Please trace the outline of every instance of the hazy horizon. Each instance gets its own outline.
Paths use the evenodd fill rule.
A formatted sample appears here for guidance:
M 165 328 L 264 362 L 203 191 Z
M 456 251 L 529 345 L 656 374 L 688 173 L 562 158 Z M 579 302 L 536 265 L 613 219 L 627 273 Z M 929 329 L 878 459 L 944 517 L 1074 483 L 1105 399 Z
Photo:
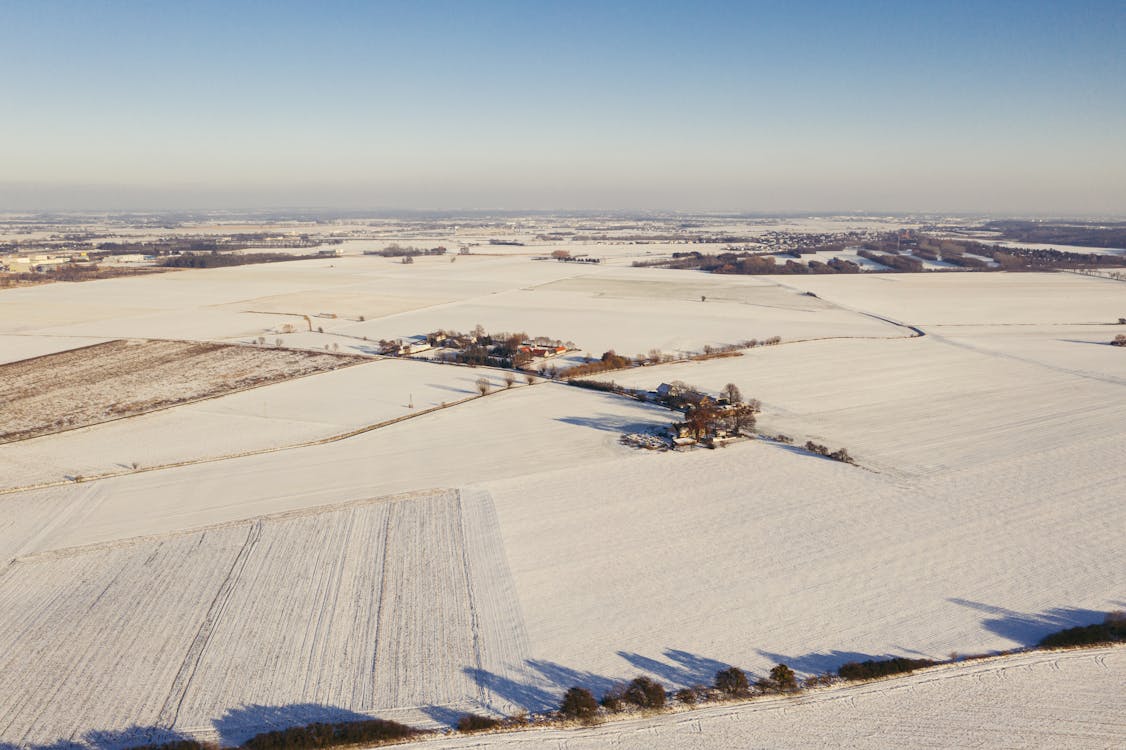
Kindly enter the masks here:
M 640 2 L 543 4 L 488 2 L 161 5 L 56 3 L 1 5 L 0 58 L 14 74 L 0 84 L 0 96 L 15 105 L 0 123 L 0 210 L 127 210 L 313 208 L 396 210 L 655 210 L 769 212 L 902 212 L 1096 216 L 1121 215 L 1126 202 L 1126 11 L 1122 3 L 952 3 L 937 7 L 898 7 L 872 1 L 847 6 L 812 1 L 780 7 L 756 3 L 653 4 Z

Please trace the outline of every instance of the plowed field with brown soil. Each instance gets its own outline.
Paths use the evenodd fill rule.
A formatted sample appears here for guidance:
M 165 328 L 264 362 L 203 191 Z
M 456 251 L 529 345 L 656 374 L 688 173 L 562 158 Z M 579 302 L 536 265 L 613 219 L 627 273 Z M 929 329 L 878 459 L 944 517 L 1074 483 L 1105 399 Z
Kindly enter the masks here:
M 331 370 L 365 361 L 362 357 L 295 350 L 203 342 L 148 340 L 117 340 L 1 365 L 0 382 L 4 385 L 3 403 L 0 407 L 0 444 L 113 420 L 291 378 Z

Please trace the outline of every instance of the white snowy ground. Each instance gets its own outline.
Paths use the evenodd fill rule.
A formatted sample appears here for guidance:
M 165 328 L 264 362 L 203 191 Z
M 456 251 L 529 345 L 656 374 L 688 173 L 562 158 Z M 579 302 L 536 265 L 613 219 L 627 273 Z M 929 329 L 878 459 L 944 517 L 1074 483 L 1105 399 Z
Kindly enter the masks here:
M 235 738 L 262 726 L 373 714 L 441 725 L 460 712 L 549 708 L 571 684 L 599 690 L 644 671 L 671 687 L 708 681 L 728 663 L 760 673 L 781 659 L 803 673 L 828 671 L 853 658 L 897 654 L 939 657 L 1029 645 L 1053 630 L 1102 620 L 1104 611 L 1126 607 L 1123 486 L 1126 445 L 1123 351 L 1088 343 L 1121 315 L 1124 286 L 1069 274 L 976 275 L 742 279 L 644 269 L 586 269 L 500 256 L 440 264 L 295 263 L 16 290 L 0 294 L 0 334 L 195 336 L 232 339 L 256 332 L 245 301 L 280 295 L 394 292 L 416 304 L 447 298 L 444 308 L 399 312 L 373 320 L 324 319 L 326 332 L 356 328 L 371 334 L 484 323 L 569 339 L 594 351 L 622 340 L 625 353 L 773 335 L 818 339 L 752 350 L 744 357 L 642 368 L 610 376 L 648 387 L 677 377 L 716 390 L 729 380 L 764 402 L 763 427 L 848 448 L 864 466 L 850 467 L 761 440 L 687 454 L 638 452 L 618 445 L 620 432 L 658 427 L 674 416 L 655 407 L 552 383 L 520 387 L 332 443 L 0 495 L 0 596 L 2 616 L 0 742 L 24 745 L 76 742 L 108 748 L 182 732 Z M 7 486 L 71 466 L 186 459 L 244 445 L 274 445 L 400 411 L 404 385 L 429 402 L 465 388 L 474 371 L 419 363 L 377 362 L 214 400 L 208 413 L 177 406 L 160 428 L 129 419 L 136 431 L 60 435 L 19 445 L 19 463 L 4 469 Z M 801 705 L 819 718 L 795 723 L 781 710 L 770 725 L 799 739 L 844 722 L 839 712 L 872 704 L 873 727 L 898 708 L 891 682 L 864 687 L 864 701 Z M 467 657 L 463 597 L 452 588 L 460 550 L 468 588 L 509 619 L 491 635 L 469 629 L 487 657 Z M 993 707 L 1012 705 L 1000 726 L 1018 725 L 1015 713 L 1049 686 L 973 703 L 962 723 L 971 741 L 998 721 Z M 418 491 L 396 518 L 345 511 L 336 505 Z M 1119 706 L 1107 697 L 1078 721 L 1085 732 L 1121 731 Z M 1080 733 L 1058 743 L 1046 716 L 1018 729 L 1030 744 L 1099 746 Z M 732 722 L 720 742 L 751 746 L 760 735 Z M 411 573 L 377 575 L 371 566 L 381 550 Z M 398 620 L 369 615 L 375 601 L 405 601 Z M 924 327 L 921 337 L 864 312 Z M 668 737 L 665 716 L 643 726 Z M 1121 685 L 1122 660 L 1103 662 Z M 453 496 L 462 498 L 460 528 L 451 514 Z M 390 623 L 382 636 L 362 629 L 371 622 Z M 927 746 L 922 730 L 901 744 Z M 494 573 L 472 574 L 479 556 Z
M 85 346 L 89 346 L 108 341 L 103 337 L 51 337 L 34 335 L 0 335 L 0 364 L 27 359 Z
M 494 369 L 443 366 L 406 360 L 384 359 L 314 376 L 269 385 L 185 406 L 75 430 L 45 438 L 0 445 L 0 490 L 131 470 L 133 462 L 144 468 L 279 448 L 340 435 L 364 427 L 452 403 L 477 395 L 476 380 L 486 378 L 495 391 L 506 387 L 502 372 Z
M 783 698 L 738 705 L 727 705 L 603 724 L 592 728 L 558 729 L 457 737 L 425 743 L 421 747 L 448 750 L 460 748 L 563 747 L 573 750 L 608 747 L 654 750 L 727 750 L 731 748 L 1047 748 L 1121 748 L 1126 742 L 1126 691 L 1122 691 L 1122 676 L 1126 669 L 1126 649 L 1121 647 L 1089 651 L 1037 653 L 984 661 L 965 662 L 897 679 L 817 691 L 795 698 Z

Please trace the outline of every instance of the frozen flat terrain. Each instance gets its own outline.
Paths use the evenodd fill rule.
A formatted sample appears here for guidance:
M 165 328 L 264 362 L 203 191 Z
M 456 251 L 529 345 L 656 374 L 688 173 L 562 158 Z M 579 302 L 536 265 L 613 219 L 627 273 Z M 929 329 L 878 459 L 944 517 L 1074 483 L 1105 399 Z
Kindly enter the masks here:
M 1053 630 L 1100 621 L 1107 610 L 1126 608 L 1123 485 L 1126 458 L 1126 352 L 1107 345 L 1126 310 L 1122 283 L 1071 274 L 959 274 L 757 278 L 533 261 L 507 248 L 506 254 L 420 259 L 412 265 L 363 255 L 0 292 L 0 362 L 125 336 L 240 342 L 262 336 L 305 348 L 363 352 L 374 339 L 477 325 L 574 341 L 580 352 L 699 351 L 703 346 L 780 335 L 784 342 L 736 357 L 617 371 L 603 377 L 644 389 L 678 379 L 715 391 L 730 381 L 763 403 L 762 430 L 847 448 L 861 466 L 848 466 L 763 440 L 686 453 L 648 453 L 619 445 L 621 433 L 658 429 L 678 416 L 659 407 L 548 381 L 504 390 L 499 371 L 396 360 L 381 360 L 0 447 L 0 581 L 0 742 L 26 747 L 71 742 L 108 749 L 184 734 L 235 741 L 265 727 L 376 715 L 438 727 L 462 713 L 550 709 L 571 684 L 595 690 L 644 672 L 673 687 L 709 681 L 730 663 L 760 674 L 781 659 L 803 674 L 832 670 L 852 659 L 893 654 L 935 657 L 1029 646 Z M 1126 666 L 1117 651 L 958 665 L 933 674 L 739 707 L 719 707 L 566 734 L 567 743 L 652 742 L 651 746 L 869 746 L 888 736 L 901 746 L 930 746 L 939 721 L 965 743 L 1093 747 L 1121 745 L 1120 700 L 1104 684 L 1121 684 Z M 483 375 L 497 390 L 461 404 Z M 1062 671 L 1075 692 L 1061 695 Z
M 216 731 L 227 745 L 275 726 L 269 711 L 254 706 L 306 706 L 306 720 L 323 719 L 329 708 L 361 714 L 407 706 L 469 706 L 489 699 L 466 665 L 491 672 L 526 658 L 526 639 L 516 610 L 510 605 L 511 585 L 488 495 L 446 491 L 357 503 L 324 512 L 266 518 L 167 536 L 15 559 L 0 582 L 0 647 L 7 684 L 0 705 L 5 741 L 29 745 L 79 741 L 89 726 L 136 744 L 177 732 L 205 735 Z M 244 713 L 240 722 L 211 724 L 238 706 Z M 66 644 L 66 648 L 45 648 L 44 632 Z
M 0 445 L 0 489 L 63 481 L 76 476 L 88 477 L 132 471 L 134 462 L 143 468 L 277 449 L 336 436 L 477 396 L 476 380 L 485 377 L 496 390 L 506 387 L 502 372 L 487 368 L 447 367 L 413 361 L 384 359 L 278 383 L 157 412 L 65 432 L 46 440 L 38 439 Z

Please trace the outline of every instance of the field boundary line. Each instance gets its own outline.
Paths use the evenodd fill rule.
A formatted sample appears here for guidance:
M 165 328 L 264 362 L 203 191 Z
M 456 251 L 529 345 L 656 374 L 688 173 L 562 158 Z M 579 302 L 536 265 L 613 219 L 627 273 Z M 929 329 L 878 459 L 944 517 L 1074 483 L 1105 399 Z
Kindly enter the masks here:
M 28 491 L 85 483 L 153 471 L 158 471 L 267 454 L 334 443 L 389 426 L 489 396 L 512 390 L 508 388 L 499 388 L 484 394 L 475 394 L 460 399 L 363 426 L 341 433 L 288 445 L 248 450 L 235 453 L 141 467 L 86 476 L 76 480 L 60 480 L 0 489 L 0 496 Z M 549 382 L 545 378 L 535 383 Z M 321 373 L 310 373 L 307 377 Z
M 292 520 L 327 513 L 337 512 L 360 506 L 386 503 L 390 504 L 427 497 L 451 491 L 447 488 L 435 487 L 381 496 L 357 499 L 317 506 L 300 508 L 193 527 L 86 544 L 29 553 L 9 560 L 10 564 L 34 563 L 42 560 L 63 558 L 106 549 L 117 549 L 152 542 L 196 534 L 222 530 L 250 524 Z

